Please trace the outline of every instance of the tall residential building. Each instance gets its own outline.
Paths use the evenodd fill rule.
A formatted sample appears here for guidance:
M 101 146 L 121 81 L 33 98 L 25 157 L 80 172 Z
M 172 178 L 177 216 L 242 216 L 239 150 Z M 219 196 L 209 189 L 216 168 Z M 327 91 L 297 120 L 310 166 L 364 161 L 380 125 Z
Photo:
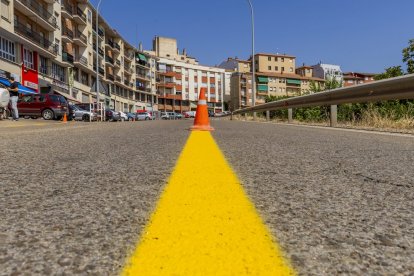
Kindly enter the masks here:
M 343 81 L 344 79 L 343 86 L 346 87 L 361 84 L 367 83 L 375 81 L 374 78 L 376 74 L 372 73 L 351 72 L 350 72 L 344 72 L 343 75 Z
M 306 94 L 310 92 L 312 82 L 316 82 L 323 87 L 324 83 L 324 79 L 312 77 L 312 67 L 299 67 L 297 71 L 295 65 L 296 57 L 288 55 L 259 53 L 254 56 L 255 66 L 255 89 L 256 93 L 255 104 L 261 104 L 265 102 L 267 96 L 294 96 Z M 220 66 L 234 71 L 231 78 L 231 95 L 229 105 L 231 110 L 252 106 L 252 76 L 250 64 L 248 67 L 250 69 L 247 71 L 243 60 L 229 58 L 227 61 L 223 62 Z M 251 58 L 246 63 L 251 64 Z
M 339 65 L 327 64 L 321 63 L 321 62 L 317 64 L 312 66 L 313 70 L 313 76 L 319 78 L 326 79 L 324 80 L 331 79 L 337 79 L 335 80 L 343 84 L 343 74 L 341 69 Z
M 100 101 L 112 108 L 125 111 L 133 111 L 137 109 L 156 109 L 156 89 L 143 89 L 137 81 L 136 66 L 137 61 L 136 54 L 137 50 L 129 43 L 100 16 L 98 27 L 96 21 L 96 9 L 86 0 L 64 0 L 60 1 L 42 0 L 20 0 L 10 1 L 6 0 L 1 2 L 0 37 L 0 76 L 13 75 L 22 84 L 44 93 L 52 92 L 61 94 L 70 101 L 77 102 L 95 102 L 97 98 L 96 91 L 99 87 Z M 155 88 L 155 74 L 148 77 Z M 142 53 L 150 62 L 151 58 L 148 54 Z M 96 72 L 98 72 L 100 82 L 96 82 Z M 95 44 L 98 37 L 98 45 Z
M 184 49 L 181 54 L 178 49 L 176 40 L 172 38 L 156 37 L 153 42 L 153 47 L 152 51 L 145 51 L 148 54 L 157 58 L 157 69 L 156 76 L 157 86 L 158 108 L 159 110 L 180 112 L 196 110 L 200 88 L 205 87 L 207 91 L 206 95 L 208 108 L 215 112 L 221 112 L 223 109 L 223 102 L 225 70 L 220 68 L 199 65 L 196 59 L 188 56 Z

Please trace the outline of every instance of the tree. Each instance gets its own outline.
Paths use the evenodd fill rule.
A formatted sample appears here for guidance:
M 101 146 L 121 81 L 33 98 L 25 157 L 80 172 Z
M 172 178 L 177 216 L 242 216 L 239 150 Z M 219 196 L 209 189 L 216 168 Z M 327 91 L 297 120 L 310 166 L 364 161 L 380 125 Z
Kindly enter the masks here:
M 404 75 L 404 73 L 401 67 L 402 66 L 391 66 L 393 67 L 386 68 L 385 72 L 377 75 L 373 78 L 376 80 L 386 79 L 389 78 L 396 77 Z
M 410 39 L 412 40 L 409 40 L 409 46 L 405 48 L 402 50 L 403 58 L 403 63 L 404 61 L 407 65 L 407 73 L 411 74 L 414 73 L 414 39 Z

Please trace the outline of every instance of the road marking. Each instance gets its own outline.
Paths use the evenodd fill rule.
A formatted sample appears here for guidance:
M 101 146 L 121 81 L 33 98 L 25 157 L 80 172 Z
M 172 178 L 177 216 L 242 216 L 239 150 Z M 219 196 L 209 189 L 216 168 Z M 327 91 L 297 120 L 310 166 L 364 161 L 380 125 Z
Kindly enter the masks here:
M 48 125 L 45 123 L 34 123 L 30 124 L 25 124 L 11 125 L 5 126 L 6 128 L 10 127 L 11 128 L 24 127 L 35 126 L 39 126 Z
M 236 175 L 232 170 L 209 132 L 193 131 L 190 136 L 181 154 L 174 170 L 152 216 L 142 235 L 135 251 L 128 261 L 122 272 L 123 275 L 290 275 L 296 274 L 283 257 L 281 251 L 245 193 Z

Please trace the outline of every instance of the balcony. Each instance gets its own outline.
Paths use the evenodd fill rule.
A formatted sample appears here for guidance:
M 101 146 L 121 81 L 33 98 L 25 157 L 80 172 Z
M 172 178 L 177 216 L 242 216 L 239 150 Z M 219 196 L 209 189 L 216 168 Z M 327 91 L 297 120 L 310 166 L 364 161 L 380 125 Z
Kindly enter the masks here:
M 87 19 L 86 14 L 78 7 L 76 7 L 76 11 L 73 16 L 73 18 L 77 23 L 82 25 L 86 25 Z
M 115 65 L 114 63 L 115 67 L 120 68 L 121 64 L 121 63 L 117 58 L 115 61 Z
M 140 73 L 137 72 L 136 75 L 136 77 L 142 80 L 146 81 L 150 81 L 150 77 L 148 75 Z
M 167 99 L 182 100 L 182 95 L 178 95 L 166 93 L 161 93 L 159 97 L 162 98 Z
M 113 81 L 115 80 L 114 75 L 107 73 L 106 76 L 107 79 Z
M 101 57 L 105 56 L 104 55 L 104 50 L 100 47 L 98 47 L 98 52 Z M 93 47 L 94 52 L 96 52 L 96 45 L 94 42 Z
M 103 76 L 105 72 L 103 68 L 101 67 L 99 67 L 98 72 L 99 70 L 99 74 Z M 95 66 L 94 64 L 93 69 L 96 73 L 96 65 Z
M 108 39 L 105 44 L 105 46 L 106 46 L 112 49 L 114 48 L 114 42 Z
M 132 75 L 133 73 L 132 69 L 127 67 L 124 67 L 124 72 L 128 74 L 128 75 Z
M 75 43 L 80 46 L 85 47 L 87 46 L 87 37 L 78 30 L 76 30 L 75 33 L 74 39 L 74 43 Z
M 62 41 L 67 42 L 72 42 L 74 37 L 73 31 L 67 28 L 68 27 L 62 24 Z
M 49 31 L 54 31 L 57 27 L 57 20 L 55 16 L 35 0 L 16 0 L 14 6 L 20 11 L 24 14 L 31 18 L 36 17 L 37 19 L 36 21 L 40 26 Z
M 109 65 L 114 65 L 114 61 L 112 57 L 106 56 L 105 57 L 105 62 L 111 64 Z
M 33 32 L 32 29 L 27 28 L 24 24 L 17 22 L 15 22 L 14 27 L 15 32 L 19 34 L 28 40 L 44 49 L 49 53 L 55 56 L 57 55 L 58 49 L 59 46 L 53 43 L 47 39 L 37 33 Z
M 62 1 L 61 8 L 61 12 L 62 16 L 68 18 L 72 19 L 72 16 L 74 9 L 73 5 L 69 4 L 67 1 Z
M 165 82 L 163 83 L 158 83 L 157 85 L 160 87 L 170 88 L 174 88 L 176 85 L 175 83 L 171 82 Z
M 62 51 L 62 61 L 65 62 L 72 64 L 74 63 L 74 59 L 73 55 L 70 54 L 65 51 Z
M 121 49 L 119 44 L 115 42 L 113 44 L 114 51 L 118 52 L 119 53 L 120 53 L 120 49 Z
M 74 64 L 77 65 L 81 65 L 89 69 L 88 66 L 88 62 L 86 57 L 81 56 L 77 56 L 74 61 Z
M 116 75 L 115 80 L 116 82 L 121 83 L 121 77 L 117 76 Z
M 134 61 L 133 60 L 133 55 L 131 54 L 125 54 L 124 56 L 125 60 L 129 61 L 130 62 Z

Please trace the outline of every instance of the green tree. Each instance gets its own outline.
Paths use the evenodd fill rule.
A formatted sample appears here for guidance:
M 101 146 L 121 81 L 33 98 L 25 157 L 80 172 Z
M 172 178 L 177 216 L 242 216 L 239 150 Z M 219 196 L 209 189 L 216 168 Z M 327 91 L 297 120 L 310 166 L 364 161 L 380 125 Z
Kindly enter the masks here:
M 403 63 L 404 61 L 407 65 L 407 73 L 411 74 L 414 73 L 414 39 L 410 39 L 412 40 L 409 40 L 409 46 L 405 48 L 402 50 L 403 58 Z
M 393 67 L 386 68 L 385 72 L 377 75 L 373 78 L 376 80 L 386 79 L 389 78 L 396 77 L 404 75 L 404 73 L 401 67 L 402 66 L 391 66 Z

